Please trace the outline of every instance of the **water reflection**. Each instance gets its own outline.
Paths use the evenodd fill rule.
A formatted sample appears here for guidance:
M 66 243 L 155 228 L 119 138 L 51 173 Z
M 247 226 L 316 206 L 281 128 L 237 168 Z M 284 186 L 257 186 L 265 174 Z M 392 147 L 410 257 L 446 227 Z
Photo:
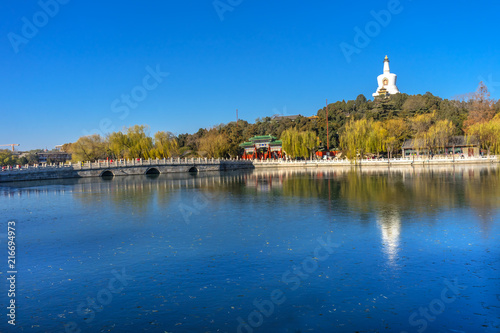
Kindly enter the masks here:
M 37 286 L 55 297 L 25 298 L 31 309 L 56 309 L 53 313 L 25 312 L 46 325 L 51 315 L 68 310 L 67 300 L 79 294 L 70 305 L 74 308 L 89 295 L 96 295 L 102 281 L 109 279 L 111 268 L 125 266 L 136 279 L 97 319 L 100 323 L 88 329 L 99 332 L 105 324 L 126 322 L 116 314 L 126 315 L 139 330 L 153 321 L 169 331 L 176 331 L 181 312 L 194 315 L 182 323 L 184 331 L 236 331 L 236 318 L 252 312 L 254 299 L 269 299 L 270 291 L 278 288 L 286 292 L 287 301 L 276 313 L 276 324 L 304 331 L 327 331 L 336 322 L 350 328 L 353 322 L 368 322 L 358 331 L 382 331 L 380 318 L 386 318 L 392 331 L 410 330 L 393 323 L 408 323 L 408 314 L 440 295 L 443 286 L 439 282 L 445 277 L 450 280 L 457 276 L 461 284 L 468 286 L 465 297 L 454 303 L 446 305 L 450 315 L 473 308 L 472 313 L 490 314 L 482 301 L 496 290 L 494 269 L 498 255 L 498 226 L 500 202 L 500 175 L 498 166 L 462 166 L 439 168 L 311 168 L 256 170 L 236 172 L 162 175 L 155 177 L 115 177 L 108 181 L 89 179 L 1 184 L 0 199 L 4 215 L 22 221 L 24 266 L 36 272 L 22 284 L 29 292 Z M 333 242 L 341 244 L 295 292 L 281 281 L 283 274 L 312 256 L 319 236 L 331 235 Z M 187 224 L 179 210 L 180 204 L 196 209 Z M 66 318 L 83 323 L 84 319 L 73 313 Z M 141 319 L 144 310 L 149 312 L 147 321 Z M 476 288 L 478 275 L 482 277 L 481 287 Z M 438 322 L 445 323 L 447 314 L 442 314 Z M 51 326 L 43 326 L 45 331 L 58 331 Z M 262 326 L 263 330 L 278 332 L 268 326 Z
M 376 220 L 381 229 L 384 243 L 388 243 L 387 253 L 394 253 L 397 248 L 397 237 L 400 233 L 401 219 L 407 213 L 433 217 L 444 208 L 461 208 L 470 207 L 475 211 L 484 235 L 488 236 L 494 217 L 500 206 L 500 174 L 498 165 L 473 166 L 417 167 L 384 168 L 366 167 L 354 169 L 349 167 L 333 168 L 260 169 L 224 173 L 174 174 L 151 177 L 142 176 L 116 177 L 109 180 L 94 179 L 79 179 L 14 183 L 5 183 L 0 185 L 0 197 L 39 196 L 50 193 L 70 193 L 83 204 L 91 206 L 95 203 L 104 201 L 109 206 L 123 209 L 124 203 L 137 214 L 146 214 L 151 210 L 168 206 L 173 194 L 178 190 L 195 189 L 207 194 L 214 202 L 221 201 L 223 196 L 213 195 L 230 192 L 244 204 L 249 199 L 249 194 L 312 198 L 317 200 L 317 204 L 329 210 L 348 209 L 365 221 L 371 214 L 376 213 Z
M 382 242 L 383 250 L 388 260 L 389 266 L 396 266 L 396 260 L 398 256 L 400 238 L 401 230 L 401 217 L 396 207 L 392 207 L 394 208 L 382 211 L 377 214 L 377 224 L 380 230 L 382 238 Z

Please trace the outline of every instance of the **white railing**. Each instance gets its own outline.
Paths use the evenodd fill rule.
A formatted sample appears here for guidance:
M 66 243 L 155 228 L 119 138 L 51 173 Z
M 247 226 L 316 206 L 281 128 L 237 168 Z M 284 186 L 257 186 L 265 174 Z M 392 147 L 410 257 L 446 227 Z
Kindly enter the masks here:
M 70 162 L 66 163 L 56 163 L 50 164 L 46 163 L 42 163 L 34 165 L 17 165 L 13 167 L 0 167 L 0 172 L 13 171 L 27 171 L 61 169 L 83 170 L 100 169 L 125 167 L 142 166 L 153 166 L 176 165 L 182 165 L 205 164 L 214 165 L 221 164 L 221 162 L 232 163 L 249 163 L 249 161 L 238 159 L 190 158 L 166 158 L 162 159 L 129 159 L 111 160 L 91 162 L 78 162 L 74 163 Z
M 399 164 L 397 163 L 405 164 L 420 163 L 418 164 L 427 163 L 446 163 L 455 162 L 459 163 L 472 162 L 495 162 L 499 160 L 496 155 L 490 155 L 492 156 L 474 157 L 456 157 L 450 156 L 429 158 L 425 156 L 414 157 L 407 157 L 387 159 L 388 158 L 370 159 L 358 159 L 355 161 L 351 161 L 347 159 L 310 160 L 287 160 L 283 159 L 277 160 L 253 160 L 253 163 L 259 165 L 278 165 L 282 164 L 287 165 L 325 165 L 348 164 Z
M 4 167 L 0 168 L 0 172 L 15 172 L 49 170 L 84 170 L 142 166 L 186 165 L 201 164 L 207 164 L 214 165 L 223 163 L 252 163 L 256 165 L 286 165 L 290 166 L 319 165 L 327 165 L 376 164 L 380 165 L 387 164 L 413 164 L 411 163 L 423 164 L 427 163 L 432 164 L 447 163 L 454 162 L 458 163 L 477 162 L 498 162 L 498 157 L 494 155 L 489 156 L 475 157 L 442 156 L 430 158 L 426 156 L 405 157 L 388 159 L 384 158 L 378 159 L 359 159 L 354 163 L 346 159 L 312 160 L 288 160 L 284 159 L 272 160 L 255 160 L 200 158 L 176 158 L 154 159 L 125 159 L 109 161 L 66 163 L 52 163 L 54 164 L 42 163 L 39 165 L 20 165 L 13 167 Z

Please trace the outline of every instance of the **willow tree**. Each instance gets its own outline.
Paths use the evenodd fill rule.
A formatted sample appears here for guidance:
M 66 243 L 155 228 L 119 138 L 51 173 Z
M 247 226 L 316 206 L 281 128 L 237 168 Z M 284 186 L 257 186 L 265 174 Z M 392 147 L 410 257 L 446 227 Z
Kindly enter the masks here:
M 80 137 L 76 142 L 71 145 L 72 161 L 94 161 L 100 159 L 107 158 L 107 153 L 106 144 L 102 137 L 97 134 L 92 135 Z
M 500 154 L 500 114 L 488 122 L 477 123 L 469 127 L 467 131 L 467 136 L 469 143 L 473 137 L 478 139 L 482 147 L 487 150 L 488 157 L 491 153 L 496 154 Z
M 153 139 L 148 134 L 148 126 L 142 125 L 136 125 L 129 128 L 125 128 L 123 132 L 114 132 L 109 134 L 106 139 L 108 148 L 111 155 L 115 158 L 125 158 L 129 159 L 140 158 L 154 158 L 153 149 Z
M 126 158 L 149 158 L 154 157 L 151 153 L 153 149 L 153 140 L 147 133 L 149 127 L 145 125 L 135 125 L 127 129 L 126 138 L 127 136 L 127 145 Z
M 424 114 L 418 115 L 409 119 L 410 125 L 413 132 L 414 141 L 415 145 L 419 149 L 423 147 L 429 148 L 428 132 L 434 121 L 435 117 L 435 112 L 430 114 Z
M 299 132 L 296 128 L 291 128 L 282 132 L 281 136 L 282 144 L 283 149 L 288 156 L 292 158 L 302 157 L 307 159 L 308 157 L 312 157 L 312 153 L 315 148 L 319 145 L 319 139 L 313 131 L 303 131 Z
M 280 139 L 281 139 L 282 143 L 282 148 L 283 150 L 289 157 L 294 158 L 300 155 L 300 151 L 299 134 L 298 130 L 295 128 L 291 128 L 282 132 Z
M 426 136 L 427 140 L 429 146 L 433 148 L 442 148 L 443 150 L 455 131 L 455 128 L 453 124 L 450 120 L 445 119 L 438 121 L 428 129 Z
M 380 152 L 386 151 L 386 140 L 388 136 L 388 132 L 383 125 L 383 123 L 379 121 L 375 122 L 371 122 L 369 130 L 367 146 L 370 152 L 375 152 L 379 157 Z
M 348 158 L 356 162 L 356 158 L 359 154 L 359 158 L 363 158 L 364 154 L 369 148 L 369 138 L 372 126 L 373 120 L 362 119 L 356 121 L 352 120 L 345 125 L 343 130 L 340 136 L 340 144 L 343 150 L 345 151 Z
M 387 131 L 387 135 L 385 139 L 385 144 L 388 155 L 389 158 L 393 158 L 392 157 L 394 150 L 400 150 L 405 139 L 409 137 L 409 129 L 407 123 L 402 119 L 391 119 L 384 122 L 384 127 Z
M 303 131 L 299 133 L 301 144 L 302 149 L 301 150 L 301 154 L 300 156 L 304 158 L 308 158 L 312 159 L 312 155 L 315 148 L 319 146 L 319 139 L 316 134 L 312 131 Z
M 112 132 L 114 133 L 110 133 L 107 137 L 107 140 L 108 148 L 114 158 L 120 159 L 125 157 L 127 153 L 128 149 L 128 144 L 129 146 L 127 135 L 121 132 Z
M 169 158 L 178 154 L 179 149 L 177 139 L 173 134 L 169 132 L 160 131 L 155 134 L 154 139 L 154 147 L 151 152 L 152 157 L 157 158 Z

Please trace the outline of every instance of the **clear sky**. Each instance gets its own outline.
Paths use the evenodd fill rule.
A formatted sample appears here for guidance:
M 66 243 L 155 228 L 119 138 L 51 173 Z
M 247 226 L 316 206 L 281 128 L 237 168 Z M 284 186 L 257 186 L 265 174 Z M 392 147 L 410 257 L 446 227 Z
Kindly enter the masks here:
M 313 115 L 329 101 L 354 99 L 360 93 L 370 98 L 377 88 L 376 77 L 381 74 L 385 55 L 391 60 L 391 71 L 397 74 L 399 91 L 411 94 L 430 92 L 444 98 L 474 91 L 482 76 L 496 100 L 500 97 L 500 43 L 498 21 L 500 5 L 499 1 L 426 1 L 422 0 L 358 1 L 305 1 L 219 0 L 159 1 L 97 1 L 57 0 L 26 1 L 6 0 L 0 4 L 0 56 L 2 67 L 0 79 L 0 144 L 20 143 L 20 149 L 51 148 L 58 144 L 75 141 L 84 134 L 117 130 L 136 124 L 149 124 L 152 133 L 162 130 L 180 134 L 236 120 L 235 110 L 239 108 L 239 118 L 250 121 L 277 113 Z

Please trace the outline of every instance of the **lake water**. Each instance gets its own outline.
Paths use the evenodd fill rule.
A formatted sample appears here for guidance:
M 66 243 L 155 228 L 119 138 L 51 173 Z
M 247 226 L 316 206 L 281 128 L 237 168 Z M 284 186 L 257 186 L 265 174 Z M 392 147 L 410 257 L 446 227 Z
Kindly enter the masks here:
M 500 168 L 493 166 L 451 167 L 442 168 L 362 169 L 315 169 L 263 170 L 191 175 L 162 175 L 155 178 L 139 177 L 116 177 L 110 180 L 92 179 L 0 184 L 0 197 L 1 277 L 1 332 L 372 332 L 500 332 Z M 7 323 L 7 221 L 16 221 L 16 328 Z

